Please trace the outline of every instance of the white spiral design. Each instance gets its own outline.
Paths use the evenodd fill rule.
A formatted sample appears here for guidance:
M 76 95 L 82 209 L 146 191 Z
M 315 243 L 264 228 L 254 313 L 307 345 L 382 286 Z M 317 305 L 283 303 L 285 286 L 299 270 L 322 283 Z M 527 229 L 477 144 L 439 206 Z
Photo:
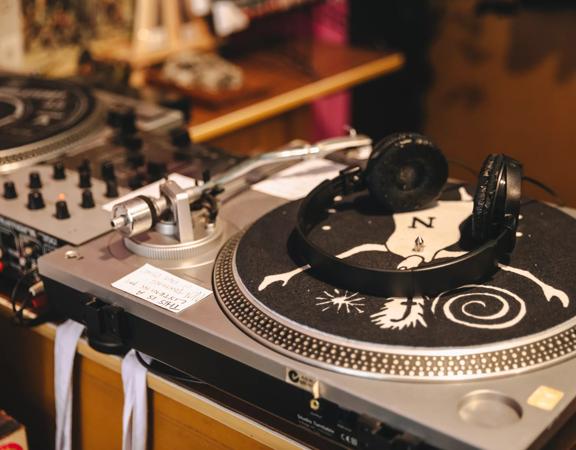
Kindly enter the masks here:
M 434 299 L 432 306 L 432 312 L 435 312 L 437 304 L 442 297 L 453 293 L 458 290 L 475 288 L 483 291 L 465 292 L 454 296 L 444 303 L 442 307 L 443 312 L 446 317 L 453 322 L 473 328 L 490 329 L 502 329 L 511 327 L 517 324 L 526 314 L 526 306 L 524 300 L 517 295 L 505 289 L 493 286 L 477 285 L 466 285 L 453 290 L 443 292 Z M 470 311 L 470 307 L 479 306 L 485 309 L 489 306 L 489 302 L 498 302 L 499 308 L 495 313 L 489 314 L 476 314 Z M 511 311 L 512 302 L 517 302 L 519 308 L 513 317 L 508 318 Z M 506 319 L 501 322 L 492 322 L 499 319 Z M 453 312 L 456 311 L 458 318 Z

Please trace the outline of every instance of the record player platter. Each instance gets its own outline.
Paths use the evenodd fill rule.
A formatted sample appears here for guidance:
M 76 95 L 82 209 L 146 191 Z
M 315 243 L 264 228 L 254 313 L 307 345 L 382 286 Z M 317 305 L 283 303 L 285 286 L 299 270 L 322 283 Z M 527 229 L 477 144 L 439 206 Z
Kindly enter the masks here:
M 518 235 L 518 243 L 510 261 L 499 265 L 500 270 L 486 283 L 465 286 L 430 297 L 382 298 L 344 290 L 321 281 L 295 256 L 292 232 L 297 208 L 296 202 L 281 206 L 261 218 L 242 235 L 231 240 L 222 250 L 215 265 L 214 282 L 216 296 L 227 315 L 247 334 L 277 351 L 307 363 L 345 373 L 374 378 L 426 380 L 474 379 L 521 372 L 551 364 L 573 355 L 576 350 L 576 288 L 570 269 L 576 249 L 573 219 L 557 209 L 535 202 L 524 205 Z M 458 256 L 470 248 L 461 231 L 471 210 L 471 195 L 463 188 L 449 190 L 435 206 L 420 211 L 385 215 L 370 209 L 370 203 L 363 197 L 341 202 L 329 217 L 313 230 L 311 237 L 326 250 L 367 266 L 411 267 L 415 264 L 424 265 Z M 423 240 L 424 251 L 416 253 L 413 248 L 416 238 Z
M 102 109 L 88 89 L 73 83 L 61 80 L 48 80 L 28 77 L 4 76 L 0 78 L 0 146 L 0 171 L 16 169 L 24 160 L 28 163 L 56 155 L 104 125 Z

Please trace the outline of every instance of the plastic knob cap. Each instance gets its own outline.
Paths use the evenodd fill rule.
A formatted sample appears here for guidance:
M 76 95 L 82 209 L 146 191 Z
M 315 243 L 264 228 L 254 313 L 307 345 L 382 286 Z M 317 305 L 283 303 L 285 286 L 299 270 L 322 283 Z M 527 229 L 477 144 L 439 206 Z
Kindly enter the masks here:
M 53 166 L 53 174 L 52 178 L 55 180 L 64 180 L 66 177 L 65 167 L 63 163 L 64 162 L 56 162 Z
M 29 177 L 29 187 L 32 189 L 38 189 L 42 187 L 42 183 L 41 178 L 39 172 L 33 171 L 35 172 L 30 172 Z
M 101 165 L 101 175 L 103 180 L 115 180 L 116 178 L 115 172 L 115 168 L 113 163 L 109 161 L 104 161 Z
M 106 189 L 105 196 L 108 198 L 117 198 L 119 195 L 118 191 L 118 187 L 115 179 L 108 179 L 110 180 L 106 180 Z
M 90 188 L 92 185 L 91 180 L 91 176 L 90 172 L 85 171 L 81 171 L 80 173 L 79 171 L 79 187 L 82 188 Z
M 81 207 L 85 209 L 93 208 L 95 205 L 94 199 L 91 190 L 87 189 L 86 189 L 82 192 L 82 196 Z
M 190 135 L 187 129 L 183 128 L 175 128 L 170 131 L 171 142 L 174 146 L 182 148 L 182 147 L 186 147 L 191 144 L 191 140 Z
M 6 181 L 5 183 L 4 181 L 4 188 L 3 197 L 6 199 L 12 199 L 17 198 L 17 193 L 16 188 L 14 182 L 10 181 Z
M 56 205 L 55 217 L 59 220 L 67 219 L 70 218 L 70 214 L 68 209 L 67 202 L 64 200 L 60 200 L 58 201 L 57 201 L 55 207 Z
M 27 207 L 31 210 L 35 210 L 42 209 L 45 207 L 45 203 L 41 192 L 39 191 L 31 191 L 28 195 L 28 200 Z
M 165 163 L 159 162 L 148 162 L 147 167 L 147 173 L 149 178 L 151 182 L 159 180 L 165 176 L 167 171 L 167 167 Z

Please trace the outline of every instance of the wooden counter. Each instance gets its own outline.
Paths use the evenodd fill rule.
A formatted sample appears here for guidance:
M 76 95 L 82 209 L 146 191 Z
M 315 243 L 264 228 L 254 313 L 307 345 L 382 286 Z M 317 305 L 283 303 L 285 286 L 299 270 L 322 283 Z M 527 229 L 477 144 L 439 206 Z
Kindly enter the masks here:
M 203 449 L 214 448 L 253 449 L 295 449 L 304 448 L 298 442 L 218 403 L 207 397 L 152 373 L 148 373 L 147 381 L 149 389 L 149 449 Z M 7 410 L 27 427 L 31 449 L 45 450 L 53 448 L 55 416 L 54 395 L 53 389 L 54 373 L 53 355 L 56 326 L 50 322 L 33 328 L 21 328 L 11 324 L 7 317 L 11 311 L 3 304 L 0 308 L 0 339 L 2 343 L 0 354 L 0 408 Z M 121 358 L 100 353 L 92 349 L 83 338 L 78 344 L 74 375 L 73 449 L 96 450 L 121 448 L 123 394 L 121 376 Z

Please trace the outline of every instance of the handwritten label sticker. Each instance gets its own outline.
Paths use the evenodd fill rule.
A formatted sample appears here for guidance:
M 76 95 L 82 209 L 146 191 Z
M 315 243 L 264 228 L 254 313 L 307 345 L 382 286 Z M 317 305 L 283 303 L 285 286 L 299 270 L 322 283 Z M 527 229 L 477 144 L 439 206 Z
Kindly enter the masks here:
M 120 279 L 112 283 L 112 286 L 123 291 L 175 313 L 179 313 L 189 307 L 200 301 L 211 293 L 211 291 L 163 270 L 157 268 L 149 264 L 146 264 Z

